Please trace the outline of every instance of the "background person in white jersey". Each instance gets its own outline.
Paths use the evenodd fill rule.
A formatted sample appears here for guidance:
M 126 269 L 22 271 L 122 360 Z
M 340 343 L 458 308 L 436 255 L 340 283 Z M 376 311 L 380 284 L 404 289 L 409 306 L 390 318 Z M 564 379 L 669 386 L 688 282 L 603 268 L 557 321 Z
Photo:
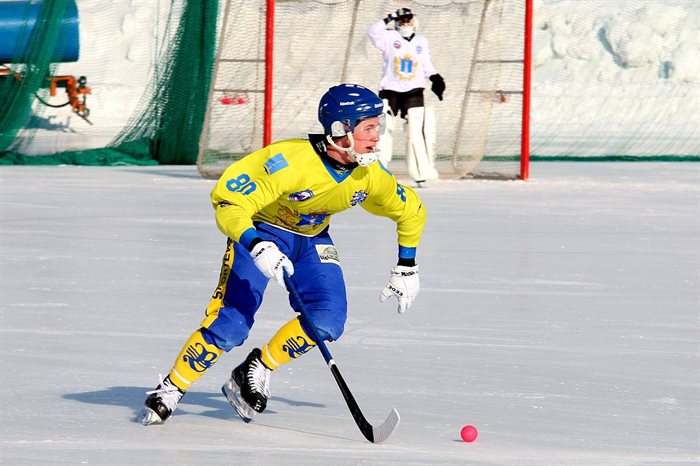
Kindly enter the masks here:
M 425 106 L 423 92 L 427 82 L 431 81 L 431 89 L 441 101 L 446 87 L 444 80 L 437 72 L 430 58 L 428 40 L 423 36 L 415 33 L 416 21 L 410 8 L 401 8 L 369 26 L 368 35 L 372 44 L 382 52 L 384 60 L 379 96 L 385 101 L 387 130 L 381 138 L 380 147 L 380 161 L 386 166 L 391 162 L 393 147 L 393 132 L 399 122 L 397 118 L 403 118 L 407 123 L 407 145 L 406 156 L 408 175 L 421 187 L 425 181 L 438 178 L 438 174 L 434 167 L 435 123 L 433 109 Z M 394 28 L 388 28 L 391 22 Z

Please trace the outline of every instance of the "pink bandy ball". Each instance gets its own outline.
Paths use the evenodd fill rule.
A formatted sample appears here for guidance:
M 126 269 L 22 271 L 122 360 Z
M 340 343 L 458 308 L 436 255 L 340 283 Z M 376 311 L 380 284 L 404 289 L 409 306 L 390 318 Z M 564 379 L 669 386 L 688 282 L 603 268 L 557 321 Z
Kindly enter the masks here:
M 478 431 L 474 426 L 470 425 L 465 425 L 461 430 L 460 434 L 462 439 L 466 442 L 471 443 L 469 442 L 473 442 L 476 439 L 478 435 Z

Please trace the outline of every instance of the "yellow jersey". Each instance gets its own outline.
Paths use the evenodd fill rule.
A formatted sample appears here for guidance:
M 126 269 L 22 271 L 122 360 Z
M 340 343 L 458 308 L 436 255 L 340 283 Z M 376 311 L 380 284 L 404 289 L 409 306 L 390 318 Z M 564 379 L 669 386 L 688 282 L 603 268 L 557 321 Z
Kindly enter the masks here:
M 310 139 L 292 139 L 274 143 L 248 155 L 227 168 L 211 192 L 211 199 L 216 212 L 217 225 L 224 234 L 248 248 L 251 240 L 257 237 L 254 222 L 262 222 L 303 236 L 315 236 L 327 227 L 332 215 L 359 205 L 372 214 L 386 217 L 396 222 L 400 257 L 414 258 L 426 219 L 426 211 L 417 194 L 409 187 L 400 184 L 393 175 L 379 161 L 367 167 L 341 165 L 326 155 L 326 143 L 322 135 L 310 135 Z

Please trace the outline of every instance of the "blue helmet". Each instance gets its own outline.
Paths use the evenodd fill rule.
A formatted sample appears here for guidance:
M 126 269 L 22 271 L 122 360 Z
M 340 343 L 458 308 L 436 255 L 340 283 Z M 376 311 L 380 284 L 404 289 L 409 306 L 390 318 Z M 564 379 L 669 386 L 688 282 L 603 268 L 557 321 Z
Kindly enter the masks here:
M 343 137 L 348 131 L 353 132 L 357 122 L 364 119 L 378 116 L 383 113 L 383 101 L 372 91 L 362 86 L 354 84 L 340 84 L 329 89 L 320 100 L 318 110 L 318 118 L 324 129 L 324 133 L 333 137 Z

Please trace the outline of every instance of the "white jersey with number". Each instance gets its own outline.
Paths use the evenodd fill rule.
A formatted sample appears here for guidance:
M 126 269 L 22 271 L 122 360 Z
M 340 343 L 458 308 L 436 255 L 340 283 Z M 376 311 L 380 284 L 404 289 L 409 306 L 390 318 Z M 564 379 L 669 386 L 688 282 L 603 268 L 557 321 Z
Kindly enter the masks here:
M 410 41 L 402 37 L 397 30 L 387 29 L 383 19 L 369 25 L 368 32 L 369 38 L 373 45 L 381 51 L 384 59 L 383 72 L 380 84 L 380 89 L 390 90 L 400 92 L 406 92 L 416 88 L 425 88 L 428 77 L 437 73 L 435 68 L 431 61 L 430 56 L 428 41 L 423 35 L 415 34 Z

